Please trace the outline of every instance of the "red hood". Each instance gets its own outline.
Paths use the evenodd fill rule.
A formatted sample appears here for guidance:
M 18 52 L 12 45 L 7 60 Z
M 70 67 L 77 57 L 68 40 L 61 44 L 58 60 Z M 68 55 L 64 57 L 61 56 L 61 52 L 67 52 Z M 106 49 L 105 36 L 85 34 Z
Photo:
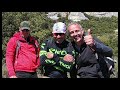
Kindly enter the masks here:
M 19 32 L 17 32 L 12 36 L 19 40 L 24 42 L 25 40 L 25 42 L 27 41 L 23 38 L 21 33 Z M 30 38 L 30 41 L 34 40 L 34 37 L 30 37 L 32 36 L 28 37 Z
M 12 36 L 17 38 L 17 39 L 25 41 L 24 37 L 23 39 L 21 33 L 19 32 L 16 33 Z

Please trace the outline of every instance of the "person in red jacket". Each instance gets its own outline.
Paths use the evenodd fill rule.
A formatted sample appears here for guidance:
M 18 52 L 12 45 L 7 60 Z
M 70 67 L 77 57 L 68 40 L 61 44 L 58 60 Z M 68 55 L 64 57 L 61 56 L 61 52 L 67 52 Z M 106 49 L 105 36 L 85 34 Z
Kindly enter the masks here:
M 40 63 L 39 52 L 40 50 L 39 45 L 37 41 L 34 37 L 30 35 L 30 22 L 28 21 L 24 21 L 20 23 L 19 32 L 15 33 L 10 39 L 8 43 L 7 42 L 6 55 L 6 65 L 8 72 L 9 79 L 10 78 L 38 78 L 37 76 L 36 69 L 39 67 Z

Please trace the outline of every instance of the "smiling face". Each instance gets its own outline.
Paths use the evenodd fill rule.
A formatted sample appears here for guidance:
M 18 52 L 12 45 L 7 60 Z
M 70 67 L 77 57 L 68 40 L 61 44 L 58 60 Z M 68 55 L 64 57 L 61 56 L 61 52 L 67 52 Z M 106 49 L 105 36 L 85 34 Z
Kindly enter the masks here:
M 83 41 L 83 37 L 84 31 L 78 24 L 71 24 L 70 26 L 69 24 L 68 30 L 72 39 L 76 42 L 82 42 Z

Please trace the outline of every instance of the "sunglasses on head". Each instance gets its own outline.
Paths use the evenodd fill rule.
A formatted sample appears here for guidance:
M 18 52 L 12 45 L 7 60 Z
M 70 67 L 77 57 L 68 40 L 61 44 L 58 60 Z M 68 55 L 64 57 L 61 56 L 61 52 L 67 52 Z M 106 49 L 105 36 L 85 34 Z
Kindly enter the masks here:
M 54 33 L 55 36 L 61 35 L 59 36 L 66 35 L 63 33 Z
M 27 29 L 23 29 L 22 31 L 27 31 L 25 32 L 31 31 Z

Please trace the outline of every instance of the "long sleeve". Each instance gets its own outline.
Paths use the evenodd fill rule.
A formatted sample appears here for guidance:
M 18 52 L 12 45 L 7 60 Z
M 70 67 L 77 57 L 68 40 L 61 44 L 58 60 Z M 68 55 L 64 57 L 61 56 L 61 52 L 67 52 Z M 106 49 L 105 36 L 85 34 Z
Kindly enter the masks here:
M 95 44 L 96 52 L 102 54 L 102 55 L 110 57 L 108 56 L 112 56 L 113 52 L 111 48 L 108 46 L 107 46 L 101 42 L 96 39 L 95 40 Z
M 47 41 L 46 41 L 42 43 L 41 46 L 40 55 L 41 65 L 55 65 L 57 63 L 52 59 L 48 59 L 46 56 L 46 55 L 48 51 L 47 49 L 48 49 L 47 45 Z
M 65 61 L 61 58 L 56 55 L 55 54 L 54 58 L 57 63 L 57 65 L 61 67 L 64 71 L 71 71 L 72 68 L 75 62 L 69 62 Z
M 7 44 L 6 53 L 6 66 L 8 71 L 9 77 L 12 76 L 16 75 L 15 74 L 14 66 L 15 52 L 15 42 L 14 38 L 11 38 Z
M 71 71 L 71 70 L 73 67 L 75 63 L 76 62 L 68 62 L 63 60 L 63 58 L 58 57 L 55 53 L 54 57 L 55 61 L 56 61 L 58 66 L 60 66 L 63 70 L 67 71 Z M 67 55 L 68 54 L 69 54 L 73 56 L 74 58 L 74 53 L 75 55 L 74 50 L 71 43 L 70 42 L 65 50 Z
M 41 64 L 44 66 L 55 66 L 53 67 L 62 71 L 70 71 L 72 67 L 74 62 L 68 62 L 63 60 L 63 57 L 67 54 L 73 55 L 72 54 L 72 50 L 74 49 L 71 48 L 72 46 L 70 48 L 69 44 L 67 48 L 67 46 L 63 49 L 60 50 L 56 45 L 55 43 L 50 42 L 46 40 L 46 41 L 41 44 L 41 49 L 40 54 Z M 54 54 L 53 58 L 52 59 L 48 59 L 46 56 L 48 51 L 49 52 L 50 52 Z

